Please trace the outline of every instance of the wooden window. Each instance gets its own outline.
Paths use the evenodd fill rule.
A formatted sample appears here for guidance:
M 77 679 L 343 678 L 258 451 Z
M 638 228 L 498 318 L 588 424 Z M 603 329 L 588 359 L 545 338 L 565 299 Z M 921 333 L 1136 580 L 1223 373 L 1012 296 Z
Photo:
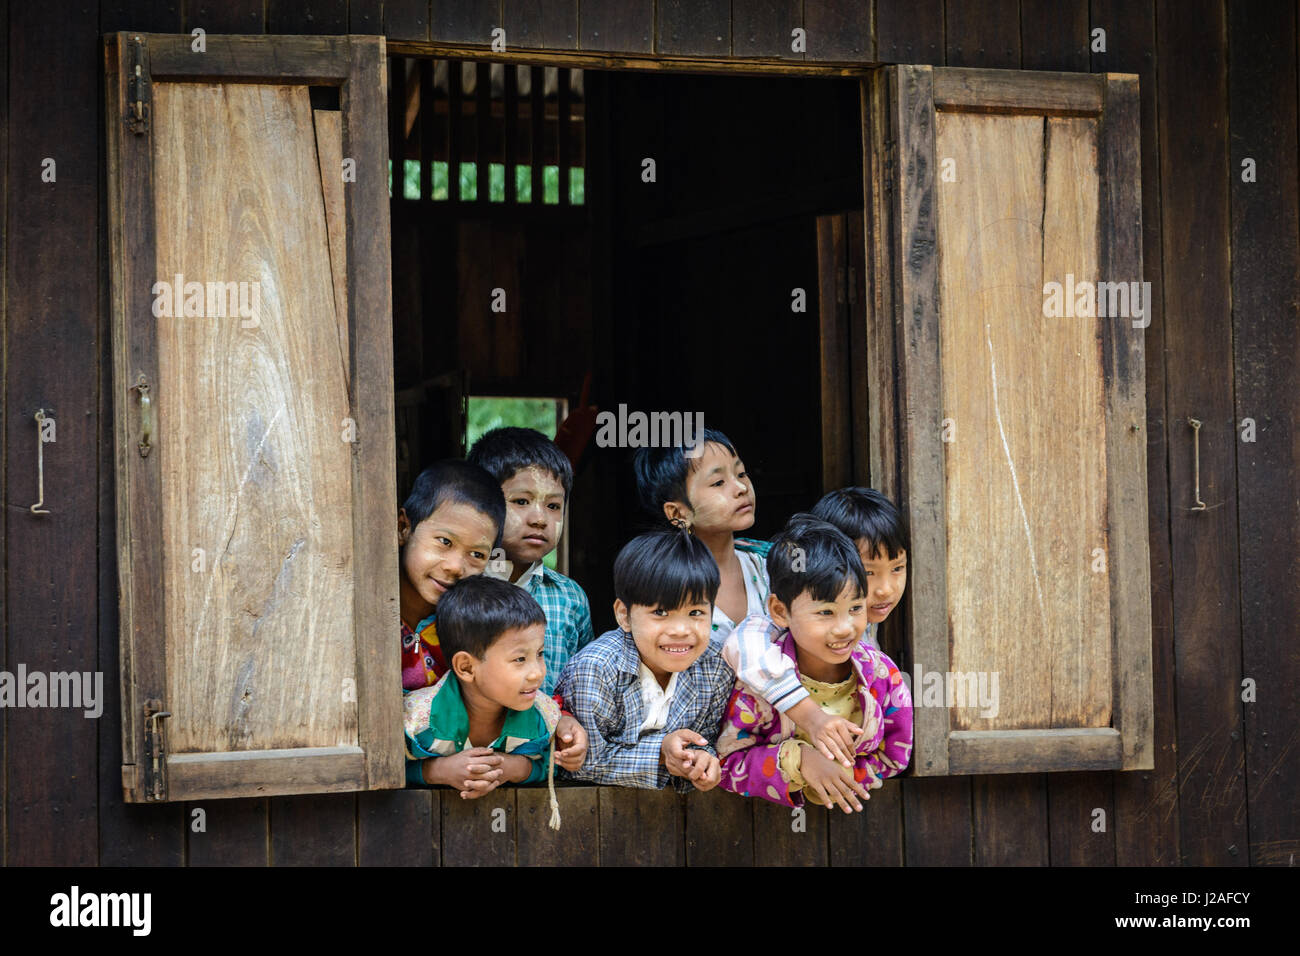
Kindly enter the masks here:
M 866 83 L 869 252 L 873 319 L 867 339 L 873 386 L 870 402 L 872 476 L 905 503 L 912 543 L 903 654 L 916 701 L 914 773 L 924 775 L 1152 768 L 1152 689 L 1142 325 L 1151 315 L 1142 284 L 1137 77 L 897 66 L 881 69 Z M 1063 286 L 1059 301 L 1047 295 L 1050 282 Z
M 122 633 L 123 785 L 127 801 L 173 800 L 401 787 L 404 781 L 400 725 L 397 556 L 384 41 L 376 37 L 206 37 L 206 51 L 192 50 L 192 37 L 120 33 L 106 39 L 117 506 Z

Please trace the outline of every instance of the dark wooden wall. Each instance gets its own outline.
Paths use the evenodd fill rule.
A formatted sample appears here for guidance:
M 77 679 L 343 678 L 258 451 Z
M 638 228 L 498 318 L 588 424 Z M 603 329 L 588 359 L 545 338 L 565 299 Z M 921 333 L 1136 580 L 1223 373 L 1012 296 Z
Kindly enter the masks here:
M 106 0 L 81 4 L 20 4 L 0 6 L 0 93 L 8 103 L 0 133 L 3 168 L 3 473 L 3 640 L 0 669 L 103 670 L 108 700 L 98 722 L 67 710 L 6 710 L 2 726 L 5 788 L 0 814 L 5 863 L 118 864 L 533 862 L 819 862 L 893 864 L 1289 864 L 1300 847 L 1296 816 L 1300 594 L 1297 590 L 1298 411 L 1297 5 L 1253 0 L 798 0 L 747 3 L 602 0 L 501 3 L 511 44 L 628 53 L 1134 72 L 1142 78 L 1144 257 L 1157 304 L 1146 339 L 1157 768 L 1147 773 L 1102 773 L 908 780 L 877 793 L 864 816 L 847 825 L 812 813 L 806 834 L 791 834 L 788 815 L 761 801 L 574 788 L 563 791 L 565 827 L 558 842 L 543 825 L 544 791 L 501 792 L 508 832 L 491 833 L 491 806 L 416 792 L 208 802 L 205 832 L 193 832 L 191 807 L 123 807 L 118 771 L 117 614 L 105 225 L 101 32 L 123 29 L 257 33 L 386 33 L 391 39 L 485 44 L 498 8 L 475 0 L 313 2 Z M 56 415 L 59 441 L 47 448 L 45 494 L 52 515 L 35 518 L 35 410 Z M 1200 489 L 1209 509 L 1194 514 L 1190 416 L 1201 420 Z M 809 53 L 792 58 L 787 37 L 796 24 L 808 32 Z M 1093 27 L 1106 29 L 1106 53 L 1089 51 Z M 1241 702 L 1242 678 L 1257 682 L 1257 703 Z M 57 183 L 40 181 L 45 157 L 57 161 Z M 1240 180 L 1244 158 L 1257 161 L 1257 182 Z M 1245 417 L 1256 422 L 1255 442 L 1239 437 Z M 610 302 L 596 297 L 593 321 L 609 315 Z M 1095 809 L 1105 810 L 1105 832 L 1092 830 Z M 597 246 L 592 270 L 609 267 Z

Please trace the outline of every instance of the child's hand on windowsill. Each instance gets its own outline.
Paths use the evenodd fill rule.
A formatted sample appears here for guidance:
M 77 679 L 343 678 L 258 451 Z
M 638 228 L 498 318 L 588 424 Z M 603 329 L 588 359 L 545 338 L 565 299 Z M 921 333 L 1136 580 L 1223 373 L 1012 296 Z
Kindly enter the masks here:
M 847 768 L 853 768 L 857 741 L 863 732 L 862 728 L 841 717 L 835 717 L 826 713 L 809 696 L 785 711 L 800 729 L 804 730 L 819 753 L 829 761 L 834 761 Z
M 572 715 L 564 714 L 555 729 L 555 763 L 567 771 L 575 771 L 581 768 L 586 756 L 588 745 L 588 737 L 581 725 Z

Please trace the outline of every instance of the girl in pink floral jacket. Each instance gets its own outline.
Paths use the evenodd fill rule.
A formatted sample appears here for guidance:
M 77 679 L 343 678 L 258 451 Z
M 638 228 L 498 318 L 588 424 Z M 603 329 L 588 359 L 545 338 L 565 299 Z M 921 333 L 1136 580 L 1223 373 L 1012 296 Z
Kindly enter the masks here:
M 895 663 L 881 651 L 858 638 L 866 588 L 861 562 L 851 542 L 831 526 L 806 516 L 795 516 L 774 543 L 767 563 L 773 587 L 768 604 L 771 620 L 784 630 L 774 642 L 793 664 L 800 680 L 815 702 L 829 713 L 847 720 L 859 731 L 852 770 L 829 761 L 805 742 L 794 721 L 738 680 L 734 688 L 716 747 L 721 763 L 721 787 L 745 796 L 754 796 L 788 806 L 802 806 L 806 799 L 822 805 L 836 804 L 847 812 L 860 808 L 867 790 L 880 788 L 882 779 L 896 775 L 909 765 L 912 746 L 912 699 Z

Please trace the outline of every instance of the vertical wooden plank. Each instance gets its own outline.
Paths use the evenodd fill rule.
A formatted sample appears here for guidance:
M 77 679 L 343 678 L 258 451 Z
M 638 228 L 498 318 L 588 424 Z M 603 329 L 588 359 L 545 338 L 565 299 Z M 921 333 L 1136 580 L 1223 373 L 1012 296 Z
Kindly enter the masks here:
M 390 88 L 387 101 L 388 119 L 388 156 L 391 166 L 391 199 L 400 202 L 404 196 L 404 163 L 407 156 L 406 134 L 407 74 L 408 57 L 389 57 L 388 68 Z
M 441 834 L 442 866 L 513 866 L 516 862 L 516 788 L 500 787 L 485 796 L 470 800 L 461 799 L 454 790 L 442 790 L 441 795 Z
M 353 457 L 353 550 L 357 580 L 381 583 L 356 590 L 354 600 L 354 632 L 357 636 L 357 718 L 360 743 L 365 752 L 367 789 L 400 786 L 405 776 L 400 736 L 401 718 L 400 701 L 392 695 L 393 677 L 399 667 L 399 643 L 365 639 L 379 627 L 394 635 L 399 631 L 396 527 L 390 521 L 396 507 L 391 268 L 389 246 L 391 231 L 384 167 L 386 76 L 385 44 L 382 37 L 354 37 L 349 40 L 352 62 L 349 77 L 342 89 L 340 103 L 344 121 L 343 156 L 357 157 L 357 178 L 347 189 L 348 332 L 351 349 L 352 416 L 365 440 L 365 453 Z
M 183 21 L 180 0 L 102 0 L 99 4 L 99 20 L 101 33 L 127 30 L 174 33 L 182 30 Z M 263 33 L 260 25 L 252 33 Z
M 187 858 L 189 866 L 269 866 L 268 799 L 224 799 L 185 804 Z M 202 820 L 202 830 L 194 830 L 197 820 Z M 194 810 L 203 811 L 195 816 Z
M 654 0 L 580 0 L 580 49 L 591 51 L 651 53 L 654 48 Z
M 972 806 L 973 861 L 976 866 L 1047 866 L 1049 862 L 1048 847 L 1048 808 L 1046 774 L 1026 774 L 1022 775 L 979 775 L 971 778 Z
M 1166 360 L 1163 291 L 1162 231 L 1160 174 L 1161 148 L 1157 118 L 1156 42 L 1154 0 L 1091 0 L 1091 26 L 1106 29 L 1108 52 L 1092 54 L 1092 69 L 1139 74 L 1140 88 L 1144 279 L 1152 283 L 1151 324 L 1142 331 L 1145 352 L 1148 539 L 1150 561 L 1153 664 L 1154 771 L 1130 772 L 1114 774 L 1115 838 L 1119 865 L 1173 865 L 1179 861 L 1179 834 L 1170 552 L 1165 373 Z
M 279 797 L 270 800 L 271 866 L 351 866 L 356 864 L 357 840 L 357 795 L 352 793 Z
M 804 60 L 804 53 L 792 51 L 793 30 L 803 26 L 803 0 L 747 0 L 742 3 L 733 3 L 731 13 L 732 55 L 738 57 L 776 57 L 795 60 Z
M 875 0 L 876 60 L 886 63 L 945 65 L 944 0 Z
M 357 795 L 358 805 L 357 835 L 358 839 L 358 866 L 439 866 L 441 862 L 440 846 L 441 798 L 443 790 L 411 788 L 402 790 L 365 792 Z
M 598 791 L 600 866 L 680 866 L 685 863 L 684 814 L 682 797 L 670 788 L 654 791 L 650 790 L 603 787 Z
M 460 182 L 460 171 L 463 148 L 464 109 L 463 104 L 463 73 L 461 61 L 447 61 L 448 69 L 448 156 L 449 170 L 448 177 L 449 201 L 456 205 L 461 201 Z
M 480 208 L 486 208 L 490 200 L 490 161 L 492 157 L 490 148 L 491 110 L 491 101 L 490 64 L 479 61 L 475 66 L 476 75 L 475 90 L 475 124 L 476 128 L 475 141 L 476 201 Z
M 807 34 L 807 50 L 805 59 L 809 61 L 827 61 L 866 62 L 872 59 L 874 47 L 872 36 L 872 3 L 857 0 L 804 0 L 804 24 Z
M 1087 72 L 1089 65 L 1089 11 L 1088 0 L 1020 0 L 1021 68 L 1028 70 L 1044 70 L 1078 72 Z
M 846 214 L 830 214 L 817 217 L 819 344 L 820 355 L 821 443 L 822 450 L 821 489 L 825 492 L 850 484 L 852 469 L 853 430 L 852 426 L 847 288 L 847 259 Z
M 685 834 L 687 866 L 753 866 L 754 862 L 753 809 L 758 801 L 716 788 L 706 793 L 692 792 L 686 798 Z
M 20 78 L 23 94 L 9 97 L 6 116 L 11 129 L 22 132 L 7 140 L 4 366 L 20 374 L 7 375 L 3 385 L 6 590 L 7 633 L 5 666 L 10 672 L 86 674 L 93 684 L 97 672 L 96 513 L 99 497 L 96 481 L 85 479 L 85 460 L 94 459 L 99 430 L 95 369 L 99 368 L 98 263 L 87 251 L 97 249 L 101 145 L 96 135 L 101 48 L 94 15 L 73 17 L 55 4 L 10 5 L 7 34 L 9 77 Z M 90 707 L 37 706 L 4 709 L 6 864 L 93 865 L 98 861 L 97 794 L 97 719 L 85 716 Z M 56 442 L 44 445 L 44 516 L 27 510 L 38 498 L 36 411 L 43 407 L 56 424 Z M 52 158 L 57 181 L 42 181 Z M 115 677 L 100 673 L 102 686 Z
M 419 111 L 416 121 L 419 143 L 420 183 L 420 198 L 427 203 L 433 198 L 433 173 L 435 157 L 434 147 L 438 118 L 435 107 L 434 80 L 435 61 L 429 59 L 421 58 L 415 61 L 419 79 Z
M 1244 863 L 1247 842 L 1242 731 L 1239 578 L 1235 465 L 1236 441 L 1229 286 L 1228 156 L 1224 118 L 1227 110 L 1223 4 L 1208 0 L 1157 4 L 1160 120 L 1166 315 L 1170 318 L 1165 340 L 1171 356 L 1167 387 L 1170 436 L 1170 496 L 1182 862 L 1194 865 Z M 1195 500 L 1191 417 L 1205 423 L 1199 434 L 1199 490 L 1207 510 L 1191 511 Z M 1207 581 L 1214 582 L 1214 600 L 1206 600 Z
M 885 781 L 880 789 L 873 791 L 862 812 L 856 812 L 850 816 L 837 811 L 828 814 L 829 862 L 831 866 L 857 867 L 866 866 L 903 866 L 903 842 L 902 819 L 903 791 L 899 780 L 891 779 Z
M 662 55 L 708 56 L 725 57 L 731 54 L 731 0 L 658 0 L 655 4 L 657 17 L 656 52 Z
M 492 29 L 501 25 L 500 0 L 432 0 L 430 14 L 431 40 L 452 43 L 482 45 L 490 45 Z M 511 39 L 507 33 L 507 46 Z
M 578 0 L 503 0 L 503 20 L 508 48 L 540 48 L 570 50 L 578 48 Z
M 531 202 L 535 208 L 544 202 L 544 184 L 543 171 L 545 159 L 544 146 L 547 128 L 544 93 L 545 67 L 533 66 L 530 72 L 530 123 L 531 145 L 530 150 Z
M 847 236 L 847 280 L 850 369 L 850 394 L 852 439 L 851 484 L 866 486 L 869 482 L 870 458 L 870 363 L 868 313 L 868 256 L 864 231 L 865 211 L 853 210 L 846 214 Z
M 945 4 L 946 65 L 957 67 L 980 67 L 1014 69 L 1020 68 L 1020 32 L 1018 0 L 963 0 Z
M 1123 774 L 1079 773 L 1048 773 L 1048 802 L 1050 810 L 1050 862 L 1052 866 L 1114 866 L 1116 862 L 1116 828 L 1113 821 L 1113 780 Z
M 905 866 L 968 866 L 972 864 L 972 787 L 970 777 L 948 777 L 935 779 L 902 779 L 905 831 Z
M 513 206 L 518 200 L 517 191 L 516 168 L 518 164 L 519 136 L 518 65 L 508 62 L 504 67 L 504 84 L 503 95 L 504 115 L 503 138 L 503 160 L 505 167 L 505 187 L 504 200 L 507 205 Z
M 186 5 L 183 32 L 190 32 L 197 27 L 209 34 L 259 35 L 265 32 L 264 0 L 202 0 L 194 5 Z M 298 32 L 273 30 L 271 32 Z M 116 25 L 108 29 L 121 29 Z
M 429 40 L 429 22 L 430 0 L 383 0 L 383 33 L 386 38 L 393 40 L 408 40 L 425 41 Z
M 556 791 L 562 824 L 558 831 L 550 829 L 549 823 L 551 814 L 548 791 L 545 786 L 519 788 L 516 793 L 518 866 L 597 866 L 599 857 L 598 821 L 598 788 L 591 786 L 561 786 Z
M 0 368 L 4 367 L 5 345 L 8 330 L 7 287 L 8 133 L 9 118 L 8 93 L 9 5 L 0 6 L 0 58 L 0 102 L 5 103 L 5 111 L 0 117 Z M 7 654 L 8 639 L 7 588 L 0 582 L 0 671 L 8 671 Z M 0 865 L 7 864 L 7 802 L 5 785 L 0 782 Z M 0 718 L 0 781 L 7 780 L 6 720 Z M 0 568 L 6 567 L 6 527 L 9 508 L 0 508 Z M 0 463 L 7 436 L 7 405 L 0 400 Z M 9 501 L 6 470 L 0 464 L 0 501 Z M 104 337 L 106 312 L 101 301 L 99 336 Z M 101 386 L 98 390 L 100 401 L 100 429 L 102 434 L 105 419 L 102 412 L 103 390 Z M 101 608 L 103 595 L 103 563 L 101 563 L 100 584 Z M 101 445 L 99 457 L 102 477 L 104 450 Z M 100 214 L 102 218 L 105 197 L 101 195 Z M 101 290 L 105 287 L 101 260 Z M 101 486 L 100 501 L 104 497 Z
M 572 177 L 571 165 L 572 161 L 570 146 L 571 126 L 571 93 L 570 89 L 571 69 L 561 67 L 557 72 L 557 144 L 558 152 L 557 159 L 559 170 L 558 198 L 560 206 L 569 206 Z
M 832 815 L 846 816 L 839 808 L 829 809 L 810 804 L 802 808 L 794 809 L 759 799 L 753 799 L 754 866 L 803 866 L 822 867 L 828 865 L 828 818 Z
M 1295 810 L 1300 774 L 1292 756 L 1300 731 L 1300 644 L 1285 637 L 1300 619 L 1296 542 L 1300 540 L 1300 522 L 1294 502 L 1300 499 L 1300 444 L 1295 430 L 1300 419 L 1300 321 L 1300 249 L 1297 238 L 1297 11 L 1292 7 L 1251 0 L 1229 5 L 1228 53 L 1232 252 L 1232 291 L 1238 524 L 1241 542 L 1242 675 L 1257 682 L 1257 701 L 1244 704 L 1250 856 L 1251 865 L 1287 865 L 1300 849 Z M 1248 158 L 1255 162 L 1255 182 L 1244 182 L 1242 162 Z M 1254 422 L 1253 441 L 1244 440 L 1246 419 Z
M 348 33 L 348 0 L 268 0 L 268 33 L 276 35 L 339 35 Z

